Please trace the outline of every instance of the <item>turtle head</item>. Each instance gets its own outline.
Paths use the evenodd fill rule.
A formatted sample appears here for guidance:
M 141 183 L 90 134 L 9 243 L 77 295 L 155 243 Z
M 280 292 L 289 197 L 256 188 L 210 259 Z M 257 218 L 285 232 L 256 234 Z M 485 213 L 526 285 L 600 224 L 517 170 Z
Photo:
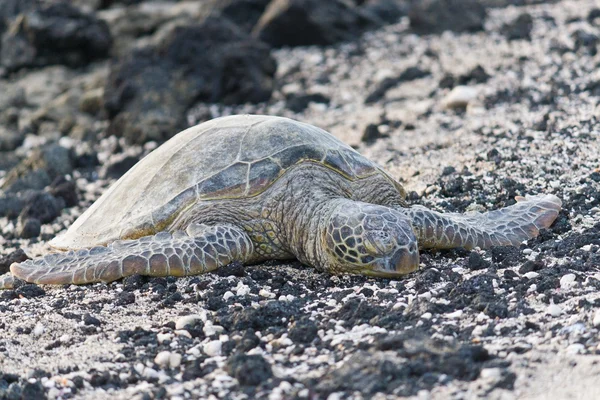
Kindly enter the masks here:
M 359 202 L 346 201 L 334 210 L 328 220 L 323 235 L 323 241 L 327 258 L 326 264 L 332 272 L 341 273 L 355 273 L 383 277 L 393 277 L 407 274 L 418 269 L 419 259 L 417 240 L 409 218 L 401 213 L 388 207 Z

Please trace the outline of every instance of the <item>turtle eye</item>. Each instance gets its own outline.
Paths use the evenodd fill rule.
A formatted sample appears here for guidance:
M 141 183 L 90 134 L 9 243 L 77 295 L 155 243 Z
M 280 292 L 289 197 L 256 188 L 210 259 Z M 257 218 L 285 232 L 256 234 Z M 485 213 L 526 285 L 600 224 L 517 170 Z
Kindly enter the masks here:
M 366 250 L 370 255 L 377 256 L 383 256 L 388 254 L 394 249 L 395 245 L 393 238 L 388 233 L 380 231 L 374 232 L 366 232 L 364 236 L 364 245 Z

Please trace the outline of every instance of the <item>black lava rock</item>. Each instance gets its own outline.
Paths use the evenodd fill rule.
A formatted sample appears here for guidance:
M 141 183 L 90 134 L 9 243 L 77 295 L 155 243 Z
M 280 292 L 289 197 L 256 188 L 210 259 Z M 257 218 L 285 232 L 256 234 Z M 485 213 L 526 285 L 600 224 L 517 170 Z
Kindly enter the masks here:
M 25 284 L 25 285 L 18 287 L 15 291 L 17 295 L 26 298 L 32 298 L 44 296 L 46 293 L 42 288 L 34 284 Z
M 51 222 L 58 216 L 59 216 L 62 210 L 65 206 L 64 200 L 58 199 L 46 192 L 37 192 L 28 198 L 19 216 L 19 219 L 22 223 L 28 219 L 36 219 L 43 224 Z
M 430 72 L 413 66 L 408 68 L 399 75 L 395 77 L 389 77 L 384 79 L 369 93 L 365 99 L 365 104 L 374 103 L 382 99 L 389 90 L 403 82 L 419 79 L 430 75 Z
M 55 178 L 70 174 L 73 170 L 73 164 L 72 155 L 70 150 L 58 145 L 53 144 L 41 148 L 35 149 L 30 156 L 9 171 L 1 188 L 8 192 L 17 192 L 29 189 L 34 190 L 41 190 L 52 183 Z
M 22 249 L 18 249 L 6 255 L 0 257 L 0 275 L 5 274 L 3 273 L 9 272 L 10 265 L 13 263 L 19 263 L 29 259 L 29 258 Z
M 240 385 L 249 386 L 255 386 L 267 380 L 273 376 L 272 370 L 270 364 L 260 355 L 256 355 L 236 354 L 228 359 L 226 369 L 229 375 L 237 379 Z
M 245 269 L 243 263 L 235 261 L 223 267 L 218 268 L 215 272 L 218 275 L 223 277 L 232 276 L 242 277 L 246 275 Z
M 50 194 L 57 198 L 63 198 L 66 207 L 72 207 L 78 204 L 78 196 L 75 181 L 65 179 L 64 176 L 58 176 L 52 183 L 48 190 Z
M 326 96 L 319 93 L 313 93 L 311 94 L 292 94 L 287 96 L 286 101 L 286 107 L 290 110 L 298 113 L 304 111 L 308 106 L 312 102 L 316 103 L 329 104 L 331 100 Z
M 368 144 L 374 143 L 377 140 L 385 136 L 380 133 L 382 132 L 380 132 L 377 124 L 368 124 L 365 128 L 365 129 L 361 138 L 362 141 Z
M 461 85 L 466 85 L 476 83 L 485 83 L 491 77 L 485 70 L 482 66 L 478 65 L 468 72 L 458 77 L 458 83 Z
M 108 25 L 103 21 L 90 14 L 84 13 L 77 8 L 65 2 L 59 2 L 24 13 L 22 18 L 16 19 L 2 38 L 2 45 L 0 51 L 0 61 L 4 67 L 11 71 L 26 67 L 36 67 L 54 64 L 64 64 L 75 67 L 82 66 L 96 59 L 107 57 L 112 41 Z
M 88 313 L 86 313 L 83 318 L 84 325 L 100 326 L 102 324 L 100 320 L 97 318 Z
M 600 39 L 597 35 L 591 32 L 581 29 L 577 29 L 572 35 L 573 40 L 574 42 L 575 50 L 586 49 L 591 55 L 595 55 L 597 51 L 597 46 Z
M 293 323 L 288 333 L 288 337 L 293 341 L 297 343 L 309 343 L 316 338 L 318 329 L 317 324 L 313 321 L 307 318 L 303 318 Z
M 261 40 L 275 47 L 314 45 L 327 45 L 354 38 L 364 30 L 379 26 L 381 22 L 378 18 L 363 12 L 349 2 L 338 0 L 331 0 L 324 2 L 317 0 L 272 0 L 253 30 L 253 34 Z
M 435 33 L 440 33 L 447 30 L 458 32 L 474 32 L 483 30 L 486 16 L 486 11 L 484 6 L 477 0 L 422 0 L 417 2 L 413 2 L 409 11 L 410 27 L 418 33 L 424 34 Z
M 523 39 L 530 40 L 532 36 L 530 36 L 533 26 L 533 19 L 530 14 L 526 13 L 519 15 L 515 20 L 510 23 L 503 26 L 502 31 L 508 40 L 518 40 Z
M 271 95 L 276 64 L 265 44 L 251 38 L 231 22 L 223 18 L 209 17 L 200 24 L 174 27 L 159 44 L 136 50 L 112 63 L 104 94 L 104 106 L 110 118 L 109 133 L 127 138 L 131 142 L 141 143 L 151 140 L 165 141 L 187 124 L 185 113 L 195 101 L 222 102 L 228 104 L 267 101 Z
M 16 229 L 16 233 L 19 238 L 27 239 L 37 237 L 41 234 L 41 223 L 39 219 L 35 218 L 27 218 L 25 219 L 19 219 Z
M 228 18 L 245 31 L 249 33 L 256 24 L 264 12 L 271 0 L 219 0 L 216 6 L 220 8 L 220 14 L 223 16 Z
M 488 268 L 491 265 L 489 261 L 485 260 L 479 253 L 475 252 L 471 252 L 467 261 L 467 267 L 471 270 L 479 270 Z
M 138 162 L 140 158 L 138 156 L 128 155 L 127 156 L 116 158 L 106 164 L 105 168 L 102 175 L 106 179 L 117 179 L 124 175 L 130 169 Z
M 498 247 L 493 247 L 489 250 L 492 256 L 492 261 L 506 267 L 512 266 L 522 258 L 522 255 L 519 249 L 513 246 L 496 246 Z

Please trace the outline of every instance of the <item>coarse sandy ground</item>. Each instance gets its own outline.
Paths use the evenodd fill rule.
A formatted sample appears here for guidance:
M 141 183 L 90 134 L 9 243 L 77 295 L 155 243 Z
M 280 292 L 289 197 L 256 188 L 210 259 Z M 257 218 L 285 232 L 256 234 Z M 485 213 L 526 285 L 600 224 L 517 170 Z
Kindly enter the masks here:
M 0 377 L 31 396 L 140 399 L 153 398 L 312 398 L 527 399 L 600 399 L 600 146 L 598 96 L 600 56 L 575 44 L 572 34 L 579 28 L 600 35 L 600 29 L 585 20 L 595 1 L 580 0 L 491 10 L 483 33 L 417 36 L 408 32 L 406 20 L 366 34 L 358 41 L 335 46 L 275 50 L 280 86 L 268 104 L 229 107 L 200 105 L 190 113 L 190 120 L 208 109 L 214 117 L 234 113 L 263 113 L 287 116 L 325 128 L 383 166 L 407 188 L 411 202 L 450 212 L 492 209 L 512 204 L 515 195 L 554 193 L 563 200 L 563 210 L 552 227 L 518 248 L 499 248 L 483 251 L 423 251 L 420 271 L 400 280 L 328 275 L 294 263 L 245 267 L 231 266 L 221 273 L 183 279 L 134 277 L 109 284 L 59 287 L 26 286 L 0 294 Z M 464 110 L 443 107 L 449 89 L 439 87 L 444 75 L 466 76 L 479 64 L 490 77 L 485 81 L 465 80 L 478 94 Z M 78 177 L 77 184 L 84 194 L 80 206 L 68 210 L 43 232 L 47 240 L 74 220 L 111 182 Z M 364 99 L 383 78 L 398 75 L 413 66 L 429 74 L 400 84 L 374 103 L 365 105 Z M 502 26 L 526 11 L 535 20 L 531 40 L 506 40 Z M 286 92 L 324 93 L 330 104 L 313 104 L 298 114 L 284 107 Z M 10 254 L 19 244 L 32 257 L 46 250 L 42 243 L 0 239 L 1 254 Z M 376 124 L 382 136 L 370 144 L 360 140 L 368 124 Z M 0 224 L 3 233 L 15 228 L 5 219 Z

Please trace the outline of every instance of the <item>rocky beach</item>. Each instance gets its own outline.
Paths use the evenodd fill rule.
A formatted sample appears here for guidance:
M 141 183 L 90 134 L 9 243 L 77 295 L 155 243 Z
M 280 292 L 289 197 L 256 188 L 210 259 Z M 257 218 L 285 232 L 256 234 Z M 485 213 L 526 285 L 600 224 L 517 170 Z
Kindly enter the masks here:
M 235 263 L 208 274 L 184 278 L 152 278 L 136 275 L 108 284 L 50 286 L 19 283 L 13 289 L 0 291 L 0 399 L 420 399 L 590 399 L 600 397 L 600 5 L 595 0 L 227 0 L 181 1 L 107 0 L 0 0 L 0 276 L 14 263 L 51 252 L 47 242 L 59 234 L 138 161 L 181 130 L 216 117 L 237 114 L 264 114 L 288 117 L 323 128 L 387 170 L 407 190 L 409 203 L 448 213 L 492 210 L 515 204 L 515 196 L 554 194 L 562 200 L 562 210 L 552 226 L 517 247 L 421 251 L 420 270 L 397 280 L 323 273 L 296 262 L 270 262 L 246 267 Z

